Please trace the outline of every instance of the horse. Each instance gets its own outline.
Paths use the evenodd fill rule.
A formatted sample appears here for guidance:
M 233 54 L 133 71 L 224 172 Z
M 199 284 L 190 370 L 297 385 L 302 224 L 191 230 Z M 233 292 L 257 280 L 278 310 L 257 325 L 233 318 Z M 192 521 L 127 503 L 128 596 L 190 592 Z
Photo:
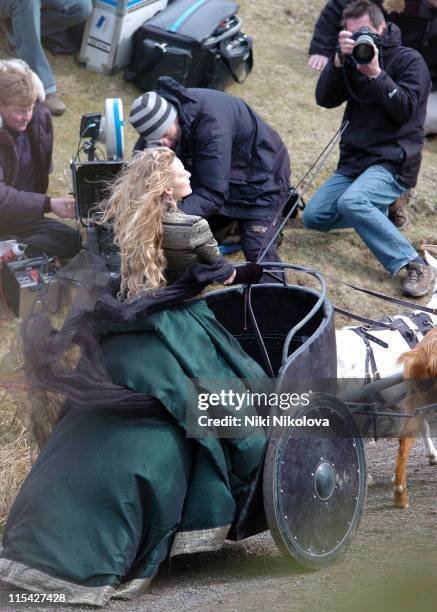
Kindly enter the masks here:
M 411 349 L 425 337 L 427 332 L 437 326 L 437 316 L 431 313 L 425 315 L 422 311 L 418 310 L 390 317 L 386 317 L 386 321 L 394 323 L 398 329 L 370 329 L 363 334 L 363 327 L 349 326 L 336 331 L 337 359 L 337 377 L 342 378 L 352 378 L 363 379 L 368 382 L 379 378 L 383 378 L 403 372 L 403 366 L 406 358 L 401 357 L 407 350 Z M 395 485 L 395 507 L 408 508 L 408 496 L 401 491 L 400 487 L 406 487 L 405 464 L 416 437 L 406 437 L 401 434 L 399 441 L 399 449 L 394 479 Z M 432 440 L 429 425 L 426 419 L 422 419 L 420 423 L 425 449 L 425 455 L 430 465 L 437 465 L 437 450 Z M 437 279 L 432 296 L 427 306 L 431 308 L 437 308 Z M 437 260 L 425 251 L 426 262 L 437 271 Z M 377 339 L 381 343 L 375 342 L 373 338 Z M 437 336 L 435 344 L 437 351 Z M 403 456 L 405 459 L 402 467 Z
M 433 382 L 437 379 L 437 328 L 433 328 L 411 351 L 404 352 L 399 358 L 397 362 L 403 365 L 403 375 L 408 393 L 402 404 L 405 414 L 412 414 L 418 406 L 425 406 L 435 403 L 436 389 Z M 411 449 L 414 445 L 417 436 L 417 432 L 423 430 L 426 420 L 424 415 L 419 413 L 416 417 L 404 421 L 399 438 L 399 445 L 394 476 L 394 496 L 395 506 L 399 508 L 409 508 L 406 474 L 406 466 Z

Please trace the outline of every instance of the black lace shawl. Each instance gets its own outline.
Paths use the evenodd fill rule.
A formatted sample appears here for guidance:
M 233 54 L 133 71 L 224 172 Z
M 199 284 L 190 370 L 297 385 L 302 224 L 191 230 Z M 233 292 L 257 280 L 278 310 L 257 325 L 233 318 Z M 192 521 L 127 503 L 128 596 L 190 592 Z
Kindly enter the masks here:
M 35 407 L 38 403 L 37 412 L 42 410 L 41 405 L 55 404 L 54 412 L 58 414 L 65 401 L 74 408 L 140 409 L 151 415 L 164 413 L 159 401 L 113 383 L 106 370 L 100 345 L 100 335 L 112 326 L 123 327 L 162 309 L 176 305 L 199 294 L 208 285 L 214 282 L 222 282 L 231 275 L 233 268 L 231 264 L 221 261 L 211 265 L 197 263 L 190 267 L 179 281 L 162 289 L 150 290 L 132 300 L 120 300 L 114 297 L 114 283 L 101 258 L 83 251 L 56 275 L 56 291 L 41 289 L 31 313 L 23 323 L 21 330 L 21 348 L 25 373 L 31 401 L 34 405 L 33 430 L 42 428 L 35 425 Z

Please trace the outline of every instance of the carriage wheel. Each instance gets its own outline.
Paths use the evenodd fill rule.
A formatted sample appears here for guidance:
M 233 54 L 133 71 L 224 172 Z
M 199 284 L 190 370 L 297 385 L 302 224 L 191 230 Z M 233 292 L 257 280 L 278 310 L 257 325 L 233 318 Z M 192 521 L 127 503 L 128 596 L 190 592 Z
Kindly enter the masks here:
M 316 569 L 330 564 L 343 552 L 354 536 L 362 516 L 366 493 L 366 463 L 363 443 L 353 418 L 348 408 L 342 401 L 331 395 L 315 395 L 308 406 L 297 410 L 291 417 L 311 419 L 329 419 L 329 427 L 317 426 L 311 429 L 293 426 L 276 430 L 269 442 L 264 467 L 264 503 L 267 521 L 276 545 L 289 559 L 308 569 Z

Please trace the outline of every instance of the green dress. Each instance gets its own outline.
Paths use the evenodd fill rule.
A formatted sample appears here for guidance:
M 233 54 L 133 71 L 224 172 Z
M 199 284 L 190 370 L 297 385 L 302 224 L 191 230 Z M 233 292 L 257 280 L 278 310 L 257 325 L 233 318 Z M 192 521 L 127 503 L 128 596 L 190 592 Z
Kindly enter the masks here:
M 228 380 L 234 390 L 244 391 L 248 386 L 241 379 L 250 379 L 252 390 L 261 390 L 265 375 L 261 367 L 244 353 L 237 341 L 217 322 L 204 300 L 197 300 L 154 314 L 128 327 L 108 328 L 102 344 L 106 365 L 113 380 L 134 390 L 159 399 L 166 408 L 162 416 L 146 416 L 139 411 L 71 408 L 60 421 L 21 488 L 10 514 L 3 538 L 3 547 L 0 557 L 0 580 L 38 592 L 62 593 L 68 603 L 103 605 L 112 597 L 129 598 L 145 589 L 163 561 L 173 555 L 218 549 L 223 543 L 235 517 L 237 504 L 248 494 L 249 485 L 263 457 L 266 441 L 262 428 L 248 429 L 243 437 L 220 439 L 212 435 L 187 438 L 187 418 L 198 408 L 188 399 L 196 381 L 206 390 L 216 390 L 219 381 Z

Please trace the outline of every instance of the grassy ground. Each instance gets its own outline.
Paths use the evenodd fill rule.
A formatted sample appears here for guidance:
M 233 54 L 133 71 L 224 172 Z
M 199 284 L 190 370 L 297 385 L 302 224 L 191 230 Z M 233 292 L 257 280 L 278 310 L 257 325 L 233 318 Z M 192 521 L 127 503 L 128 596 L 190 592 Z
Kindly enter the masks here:
M 243 30 L 254 37 L 255 65 L 253 72 L 244 85 L 232 85 L 227 92 L 242 97 L 269 123 L 277 129 L 289 149 L 292 161 L 294 183 L 304 174 L 339 127 L 343 109 L 327 110 L 316 107 L 313 92 L 318 75 L 307 68 L 307 50 L 313 25 L 325 0 L 314 0 L 304 4 L 298 0 L 278 0 L 273 4 L 267 0 L 240 0 L 240 14 L 243 19 Z M 318 269 L 329 278 L 329 295 L 336 305 L 361 314 L 376 317 L 382 313 L 395 312 L 400 309 L 353 292 L 334 280 L 339 279 L 392 294 L 397 294 L 400 280 L 389 276 L 363 245 L 353 230 L 344 230 L 323 234 L 302 229 L 298 222 L 286 230 L 280 253 L 284 260 Z M 124 81 L 121 73 L 111 77 L 91 72 L 76 65 L 72 57 L 57 56 L 50 58 L 57 79 L 58 89 L 68 108 L 64 116 L 55 119 L 54 171 L 50 183 L 50 195 L 62 195 L 71 190 L 69 162 L 77 147 L 80 118 L 83 113 L 103 110 L 105 97 L 121 96 L 127 116 L 132 101 L 140 92 Z M 14 418 L 14 408 L 10 393 L 4 392 L 0 414 L 0 527 L 19 482 L 29 466 L 29 448 L 22 431 L 22 422 Z M 422 171 L 409 209 L 412 222 L 405 235 L 417 246 L 423 241 L 437 242 L 436 229 L 437 139 L 430 139 L 425 144 Z M 18 323 L 2 321 L 0 341 L 0 359 L 10 357 Z M 314 184 L 312 190 L 333 172 L 338 155 L 335 150 Z M 136 140 L 134 130 L 128 126 L 126 130 L 127 152 Z M 347 322 L 339 317 L 337 327 Z M 7 466 L 16 465 L 12 471 Z

